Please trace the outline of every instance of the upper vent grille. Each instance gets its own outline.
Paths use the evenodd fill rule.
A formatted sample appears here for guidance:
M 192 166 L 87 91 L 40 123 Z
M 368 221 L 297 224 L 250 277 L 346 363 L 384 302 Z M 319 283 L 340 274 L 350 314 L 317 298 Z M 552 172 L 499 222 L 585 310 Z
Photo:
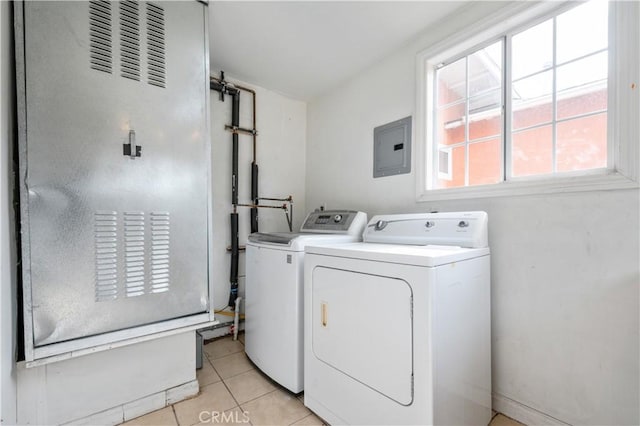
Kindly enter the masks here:
M 114 41 L 112 21 L 112 7 L 119 8 L 120 76 L 141 82 L 144 64 L 144 39 L 146 28 L 146 64 L 147 82 L 151 85 L 162 88 L 166 88 L 166 52 L 165 29 L 165 10 L 156 3 L 147 3 L 142 6 L 137 0 L 125 0 L 115 3 L 105 0 L 89 0 L 90 40 L 90 68 L 112 74 L 114 66 Z M 142 27 L 141 18 L 145 12 L 140 8 L 146 6 L 146 27 Z M 117 49 L 117 34 L 115 43 Z M 116 50 L 115 57 L 119 56 Z M 118 20 L 114 26 L 118 26 Z
M 126 0 L 120 1 L 120 36 L 121 58 L 121 76 L 138 81 L 140 80 L 140 30 L 139 7 L 137 1 Z
M 165 27 L 164 8 L 152 3 L 147 3 L 147 47 L 148 83 L 160 87 L 165 88 L 166 82 L 165 47 Z
M 113 58 L 112 52 L 111 3 L 105 0 L 91 0 L 89 3 L 89 19 L 90 23 L 89 27 L 90 37 L 90 68 L 112 74 Z

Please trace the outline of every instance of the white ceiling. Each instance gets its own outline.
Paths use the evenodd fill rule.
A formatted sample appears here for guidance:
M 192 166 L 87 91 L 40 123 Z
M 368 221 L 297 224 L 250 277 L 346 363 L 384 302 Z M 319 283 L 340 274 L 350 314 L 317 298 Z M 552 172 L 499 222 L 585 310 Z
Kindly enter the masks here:
M 218 75 L 221 69 L 229 76 L 303 100 L 310 100 L 360 72 L 410 42 L 429 26 L 441 19 L 466 3 L 462 1 L 281 1 L 213 1 L 209 3 L 210 17 L 211 74 Z

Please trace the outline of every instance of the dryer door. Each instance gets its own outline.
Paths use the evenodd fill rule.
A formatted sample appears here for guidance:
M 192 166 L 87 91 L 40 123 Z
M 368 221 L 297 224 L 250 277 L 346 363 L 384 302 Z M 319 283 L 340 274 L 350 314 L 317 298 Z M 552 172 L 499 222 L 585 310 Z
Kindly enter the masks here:
M 312 348 L 314 356 L 320 360 L 372 389 L 402 405 L 410 405 L 413 400 L 412 317 L 412 290 L 408 283 L 401 279 L 319 266 L 313 270 L 312 287 Z

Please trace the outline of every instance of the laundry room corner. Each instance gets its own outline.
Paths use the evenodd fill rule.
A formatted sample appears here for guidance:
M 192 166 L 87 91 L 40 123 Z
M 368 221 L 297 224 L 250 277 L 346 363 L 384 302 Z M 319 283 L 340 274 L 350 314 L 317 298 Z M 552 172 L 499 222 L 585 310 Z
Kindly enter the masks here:
M 229 72 L 225 77 L 231 86 L 235 85 L 255 91 L 255 122 L 254 124 L 253 95 L 247 91 L 240 91 L 239 127 L 256 130 L 255 152 L 258 169 L 258 195 L 262 198 L 284 199 L 291 197 L 292 203 L 266 200 L 259 203 L 275 208 L 258 208 L 258 231 L 263 232 L 288 231 L 287 210 L 274 207 L 293 206 L 292 229 L 299 229 L 306 214 L 305 180 L 306 130 L 306 103 L 235 78 Z M 232 117 L 231 96 L 225 96 L 224 100 L 212 89 L 210 100 L 212 155 L 213 211 L 213 246 L 211 252 L 213 264 L 214 301 L 217 319 L 220 323 L 215 330 L 205 330 L 201 332 L 206 339 L 228 334 L 233 323 L 233 309 L 227 306 L 230 299 L 230 282 L 231 242 L 230 215 L 233 211 L 232 198 L 232 134 L 226 126 L 231 125 Z M 239 134 L 237 187 L 239 204 L 251 204 L 251 165 L 253 158 L 253 137 L 247 134 Z M 250 232 L 250 207 L 237 207 L 239 252 L 238 271 L 238 296 L 244 300 L 245 279 L 245 256 L 244 247 Z M 212 77 L 220 76 L 220 70 L 212 67 Z M 244 315 L 244 302 L 240 303 L 240 309 Z M 241 320 L 240 329 L 244 327 Z
M 270 0 L 0 0 L 0 426 L 21 425 L 394 425 L 563 426 L 640 425 L 640 5 L 640 0 Z
M 476 2 L 428 30 L 420 38 L 308 104 L 307 199 L 309 206 L 320 203 L 345 204 L 374 216 L 378 214 L 483 210 L 489 214 L 489 242 L 492 254 L 491 271 L 493 409 L 526 424 L 639 424 L 640 368 L 639 364 L 640 268 L 640 201 L 638 188 L 600 189 L 594 187 L 583 191 L 469 198 L 417 200 L 416 182 L 419 163 L 415 154 L 410 173 L 373 178 L 373 140 L 375 127 L 417 114 L 417 53 L 455 35 L 468 26 L 509 6 L 500 2 Z M 638 147 L 637 130 L 633 133 L 632 146 Z M 621 127 L 615 131 L 624 134 L 628 129 Z M 414 138 L 414 153 L 419 142 Z

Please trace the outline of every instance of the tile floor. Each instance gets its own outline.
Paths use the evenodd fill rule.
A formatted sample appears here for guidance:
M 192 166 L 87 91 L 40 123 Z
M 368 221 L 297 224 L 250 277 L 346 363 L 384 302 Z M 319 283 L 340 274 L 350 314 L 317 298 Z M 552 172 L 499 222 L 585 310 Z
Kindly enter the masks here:
M 235 424 L 254 425 L 322 425 L 323 421 L 304 406 L 302 394 L 298 395 L 293 394 L 281 387 L 259 371 L 244 354 L 244 336 L 242 332 L 236 342 L 229 336 L 217 339 L 204 345 L 203 368 L 197 371 L 197 376 L 200 386 L 200 393 L 195 397 L 174 404 L 130 421 L 123 425 L 157 425 L 188 426 L 200 424 L 229 425 Z M 521 424 L 501 414 L 496 414 L 489 426 L 522 426 Z M 211 418 L 212 412 L 220 418 Z

